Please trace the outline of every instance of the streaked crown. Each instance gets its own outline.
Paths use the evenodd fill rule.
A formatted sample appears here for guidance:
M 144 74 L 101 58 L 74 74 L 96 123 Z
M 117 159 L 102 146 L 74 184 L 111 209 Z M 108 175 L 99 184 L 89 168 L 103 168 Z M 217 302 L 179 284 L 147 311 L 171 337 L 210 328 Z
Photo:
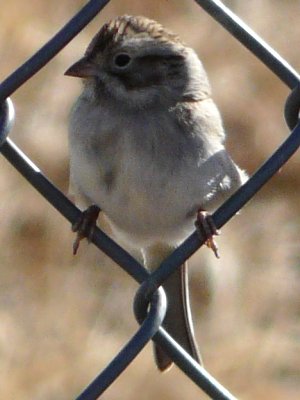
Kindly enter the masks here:
M 94 57 L 93 55 L 110 47 L 120 43 L 126 39 L 133 38 L 153 39 L 162 43 L 175 42 L 173 43 L 183 44 L 179 37 L 162 26 L 162 25 L 155 21 L 141 16 L 134 16 L 124 15 L 116 18 L 105 24 L 95 36 L 86 51 L 86 56 Z

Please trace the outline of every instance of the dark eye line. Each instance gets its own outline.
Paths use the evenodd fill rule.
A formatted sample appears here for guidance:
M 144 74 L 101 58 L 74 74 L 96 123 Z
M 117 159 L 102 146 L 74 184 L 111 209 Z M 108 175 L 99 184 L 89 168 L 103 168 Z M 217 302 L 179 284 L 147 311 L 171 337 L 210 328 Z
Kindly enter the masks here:
M 164 61 L 170 63 L 181 63 L 183 60 L 185 58 L 180 55 L 157 55 L 153 54 L 151 55 L 146 55 L 139 57 L 140 60 L 145 61 L 154 61 L 152 62 L 160 61 Z

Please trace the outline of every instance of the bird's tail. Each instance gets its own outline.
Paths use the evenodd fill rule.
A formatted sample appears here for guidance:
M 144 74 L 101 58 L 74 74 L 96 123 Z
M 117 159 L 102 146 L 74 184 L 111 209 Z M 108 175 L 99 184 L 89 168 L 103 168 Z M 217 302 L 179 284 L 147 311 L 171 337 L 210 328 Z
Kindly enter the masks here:
M 166 293 L 168 306 L 166 315 L 163 326 L 166 330 L 178 344 L 192 356 L 197 362 L 201 363 L 201 359 L 194 333 L 189 297 L 187 262 L 179 268 L 164 282 L 163 287 Z M 160 371 L 166 371 L 172 366 L 173 362 L 172 360 L 159 345 L 154 344 L 154 355 L 157 366 Z M 170 247 L 167 254 L 161 247 L 157 249 L 157 247 L 147 255 L 153 256 L 147 260 L 147 265 L 152 271 L 155 263 L 157 268 L 160 264 L 171 252 Z

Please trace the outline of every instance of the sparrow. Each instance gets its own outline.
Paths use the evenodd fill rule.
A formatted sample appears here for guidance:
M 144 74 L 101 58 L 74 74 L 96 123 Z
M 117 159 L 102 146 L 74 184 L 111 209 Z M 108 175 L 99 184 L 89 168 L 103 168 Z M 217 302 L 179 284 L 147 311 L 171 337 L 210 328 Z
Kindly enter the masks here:
M 88 207 L 80 221 L 72 227 L 79 233 L 74 246 L 75 252 L 82 237 L 89 235 L 96 220 L 100 209 L 105 215 L 115 235 L 120 242 L 142 251 L 144 266 L 153 272 L 195 229 L 195 224 L 202 233 L 206 234 L 207 244 L 218 255 L 214 235 L 218 233 L 209 215 L 244 183 L 248 176 L 232 160 L 225 148 L 225 134 L 220 114 L 211 96 L 211 89 L 205 69 L 194 50 L 189 47 L 176 35 L 157 22 L 141 16 L 124 15 L 116 18 L 105 24 L 92 40 L 83 56 L 66 71 L 66 75 L 82 78 L 82 90 L 71 111 L 69 123 L 70 179 L 73 192 Z M 202 363 L 194 333 L 189 300 L 187 268 L 186 262 L 162 284 L 167 296 L 168 307 L 163 326 L 167 331 L 197 362 Z M 159 345 L 154 344 L 154 353 L 157 366 L 161 371 L 169 370 L 172 360 Z

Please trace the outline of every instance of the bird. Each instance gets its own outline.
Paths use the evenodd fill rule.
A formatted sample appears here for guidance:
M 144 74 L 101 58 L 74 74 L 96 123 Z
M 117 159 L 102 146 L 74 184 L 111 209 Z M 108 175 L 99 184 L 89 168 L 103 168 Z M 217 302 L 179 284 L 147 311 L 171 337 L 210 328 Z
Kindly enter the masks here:
M 157 22 L 142 16 L 123 15 L 115 18 L 103 25 L 88 46 L 83 56 L 66 70 L 65 75 L 82 79 L 82 90 L 71 110 L 69 120 L 70 185 L 75 198 L 82 200 L 86 208 L 81 219 L 72 228 L 79 233 L 74 244 L 74 253 L 78 248 L 80 240 L 91 233 L 100 211 L 105 215 L 116 238 L 122 243 L 138 250 L 142 254 L 144 266 L 153 272 L 196 228 L 206 235 L 206 244 L 219 256 L 214 236 L 218 233 L 210 214 L 247 180 L 247 174 L 235 164 L 225 148 L 225 133 L 221 116 L 212 98 L 210 85 L 205 69 L 195 51 L 184 43 L 178 36 Z M 187 268 L 186 262 L 162 284 L 167 296 L 168 307 L 163 326 L 182 348 L 198 362 L 202 362 L 194 332 L 189 299 Z M 167 371 L 172 365 L 174 360 L 158 345 L 154 344 L 154 354 L 157 367 L 161 371 Z

